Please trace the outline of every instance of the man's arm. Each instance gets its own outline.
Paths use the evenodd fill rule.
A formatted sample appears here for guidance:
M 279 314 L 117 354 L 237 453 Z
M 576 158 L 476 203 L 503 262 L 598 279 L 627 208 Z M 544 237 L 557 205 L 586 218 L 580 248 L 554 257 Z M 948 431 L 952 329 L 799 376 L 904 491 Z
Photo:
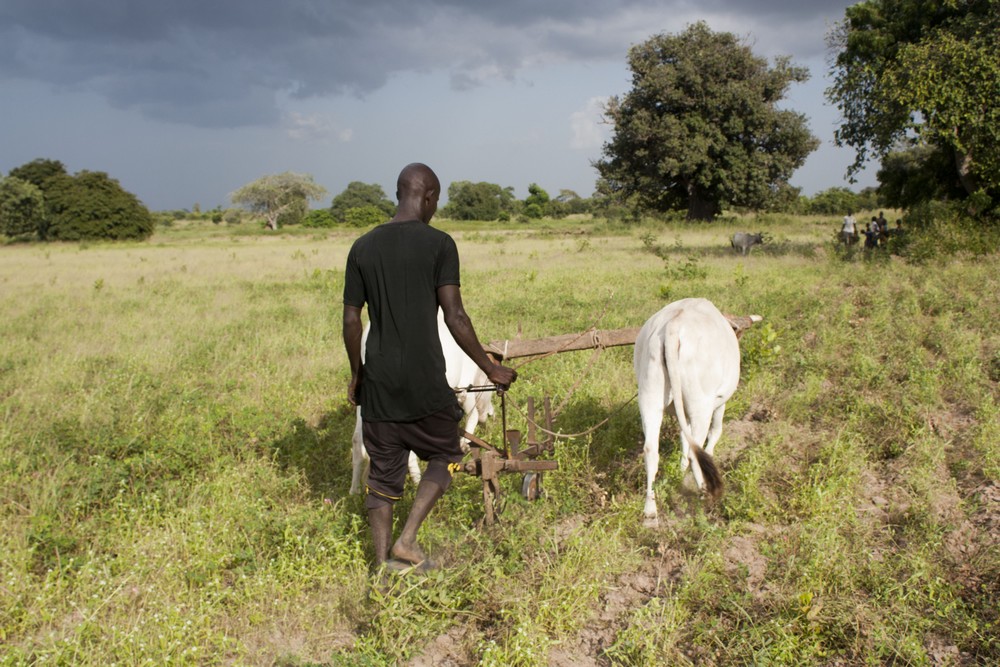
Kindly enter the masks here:
M 348 386 L 347 397 L 352 406 L 357 406 L 362 373 L 361 344 L 363 328 L 361 317 L 361 308 L 345 304 L 343 310 L 343 338 L 351 372 L 351 378 Z
M 495 363 L 490 359 L 479 341 L 470 318 L 464 309 L 459 286 L 451 284 L 437 287 L 438 302 L 442 309 L 447 327 L 462 350 L 484 371 L 491 382 L 505 389 L 516 380 L 518 374 L 514 370 Z

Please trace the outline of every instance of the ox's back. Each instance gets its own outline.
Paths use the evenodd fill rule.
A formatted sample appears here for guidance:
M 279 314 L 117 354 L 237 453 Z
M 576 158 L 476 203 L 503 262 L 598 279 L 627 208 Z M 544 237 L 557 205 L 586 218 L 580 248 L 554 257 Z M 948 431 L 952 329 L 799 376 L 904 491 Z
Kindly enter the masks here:
M 740 353 L 737 339 L 731 324 L 709 300 L 697 298 L 689 298 L 674 302 L 663 308 L 646 322 L 636 337 L 634 361 L 636 374 L 640 384 L 653 364 L 666 364 L 666 345 L 673 345 L 677 351 L 678 373 L 689 391 L 698 391 L 711 396 L 714 402 L 728 400 L 737 387 L 740 370 Z

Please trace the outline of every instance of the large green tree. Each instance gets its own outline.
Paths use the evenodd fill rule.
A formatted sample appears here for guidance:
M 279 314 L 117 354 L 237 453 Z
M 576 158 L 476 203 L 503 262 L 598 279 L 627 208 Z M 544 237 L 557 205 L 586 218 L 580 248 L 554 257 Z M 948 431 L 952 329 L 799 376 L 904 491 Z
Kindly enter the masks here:
M 828 45 L 837 53 L 831 69 L 833 83 L 826 93 L 829 100 L 838 107 L 844 120 L 836 133 L 837 144 L 854 148 L 857 156 L 848 173 L 855 174 L 872 157 L 880 159 L 908 144 L 931 147 L 949 156 L 953 175 L 967 195 L 983 189 L 996 194 L 1000 185 L 1000 104 L 1000 62 L 996 46 L 1000 40 L 1000 0 L 868 0 L 846 8 L 845 19 L 829 34 Z M 926 160 L 929 170 L 940 167 L 939 159 Z
M 42 240 L 128 240 L 149 238 L 154 228 L 154 221 L 149 211 L 135 195 L 125 190 L 118 181 L 99 171 L 81 171 L 71 176 L 59 160 L 37 159 L 11 170 L 6 180 L 28 185 L 38 190 L 43 206 L 41 216 L 38 207 L 38 196 L 16 185 L 21 195 L 20 216 L 29 215 L 34 222 L 34 230 Z M 8 211 L 3 215 L 8 219 L 11 204 L 8 199 Z
M 327 192 L 325 188 L 314 181 L 311 175 L 292 172 L 285 172 L 278 174 L 266 175 L 234 191 L 229 197 L 234 203 L 264 216 L 267 229 L 278 229 L 280 216 L 290 211 L 301 211 L 303 216 L 308 209 L 308 201 L 322 198 Z
M 68 241 L 91 240 L 141 240 L 149 237 L 154 229 L 154 220 L 150 212 L 135 195 L 125 190 L 118 181 L 99 171 L 81 171 L 71 177 L 60 177 L 49 179 L 44 194 L 49 217 L 46 235 L 50 239 Z
M 777 108 L 792 83 L 808 79 L 807 69 L 793 66 L 787 57 L 777 58 L 772 68 L 734 34 L 713 32 L 701 21 L 678 35 L 659 34 L 629 50 L 628 61 L 632 74 L 632 90 L 621 97 L 611 97 L 604 112 L 614 126 L 612 139 L 604 146 L 604 158 L 596 163 L 605 190 L 623 200 L 636 202 L 642 208 L 657 211 L 686 210 L 689 219 L 713 219 L 725 204 L 758 209 L 767 207 L 818 143 L 809 131 L 803 114 Z
M 357 218 L 358 213 L 348 213 L 353 209 L 365 209 L 370 211 L 372 206 L 379 211 L 384 220 L 390 218 L 395 214 L 396 206 L 392 201 L 388 199 L 382 187 L 377 184 L 366 184 L 357 180 L 348 184 L 345 190 L 334 197 L 331 203 L 330 211 L 334 219 L 339 223 L 347 223 L 349 217 L 353 219 Z

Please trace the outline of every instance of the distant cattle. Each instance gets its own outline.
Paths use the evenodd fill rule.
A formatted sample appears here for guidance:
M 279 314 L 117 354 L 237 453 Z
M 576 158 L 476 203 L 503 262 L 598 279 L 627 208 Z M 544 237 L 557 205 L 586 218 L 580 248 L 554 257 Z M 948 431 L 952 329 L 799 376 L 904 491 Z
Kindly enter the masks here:
M 487 376 L 461 349 L 449 331 L 443 317 L 443 312 L 438 309 L 438 328 L 442 349 L 446 364 L 446 375 L 449 385 L 457 390 L 471 386 L 480 386 L 488 383 Z M 471 434 L 479 424 L 484 423 L 488 417 L 493 415 L 492 393 L 481 392 L 456 391 L 458 401 L 467 417 L 464 430 Z M 352 482 L 349 493 L 355 494 L 360 492 L 362 483 L 367 474 L 368 456 L 363 444 L 361 410 L 359 405 L 356 412 L 356 422 L 352 440 Z M 421 475 L 417 457 L 411 451 L 408 462 L 409 473 L 414 483 L 419 483 Z M 364 358 L 370 325 L 365 325 L 362 337 L 362 361 Z M 463 449 L 468 447 L 467 440 L 463 437 L 462 442 Z
M 744 232 L 737 232 L 732 235 L 731 244 L 732 248 L 741 252 L 743 256 L 747 255 L 753 245 L 762 244 L 764 243 L 763 233 L 752 234 Z
M 735 325 L 707 299 L 687 298 L 669 304 L 650 318 L 639 331 L 635 344 L 634 367 L 638 384 L 638 398 L 644 436 L 644 455 L 647 477 L 644 517 L 649 525 L 657 522 L 657 510 L 653 486 L 659 463 L 659 437 L 665 408 L 672 407 L 680 428 L 682 472 L 690 466 L 698 487 L 714 498 L 721 494 L 723 483 L 712 456 L 715 445 L 721 436 L 725 405 L 736 389 L 740 375 L 740 354 L 736 330 L 742 331 L 746 326 Z M 747 325 L 760 320 L 760 316 L 749 316 Z

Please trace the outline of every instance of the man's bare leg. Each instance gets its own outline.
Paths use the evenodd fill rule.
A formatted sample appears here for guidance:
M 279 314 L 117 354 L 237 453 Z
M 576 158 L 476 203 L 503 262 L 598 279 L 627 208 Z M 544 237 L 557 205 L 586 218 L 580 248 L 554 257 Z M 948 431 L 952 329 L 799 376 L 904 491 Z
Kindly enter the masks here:
M 413 505 L 398 539 L 392 547 L 391 552 L 393 558 L 416 565 L 427 561 L 427 557 L 417 542 L 417 533 L 424 520 L 450 484 L 451 475 L 446 462 L 435 460 L 429 463 L 425 474 L 418 486 Z
M 392 537 L 392 527 L 393 505 L 387 502 L 368 509 L 368 518 L 373 542 L 374 554 L 374 562 L 376 569 L 387 561 Z

